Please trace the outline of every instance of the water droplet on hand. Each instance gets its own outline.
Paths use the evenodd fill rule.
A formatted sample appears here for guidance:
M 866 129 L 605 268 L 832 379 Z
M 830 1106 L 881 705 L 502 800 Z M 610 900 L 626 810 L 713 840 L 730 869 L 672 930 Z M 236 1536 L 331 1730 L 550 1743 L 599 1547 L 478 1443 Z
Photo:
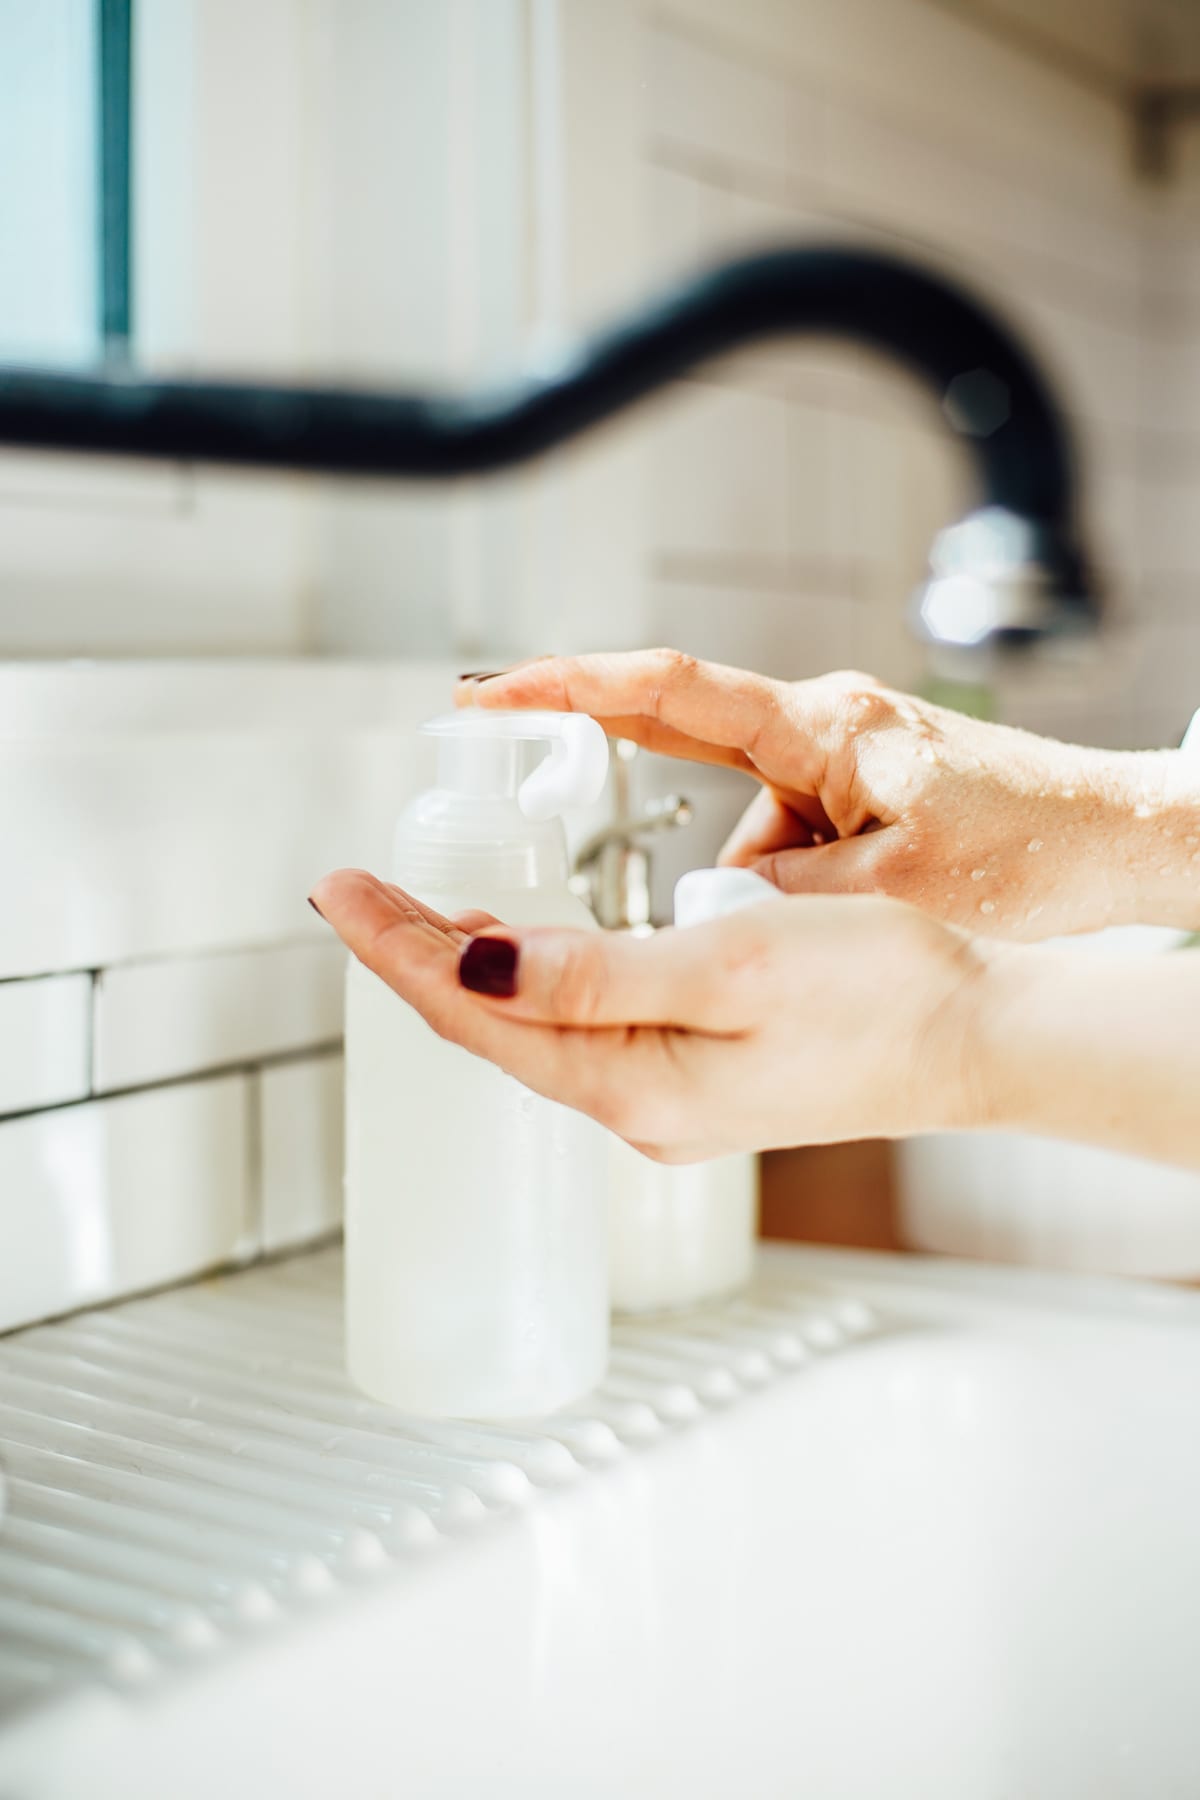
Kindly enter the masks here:
M 980 903 L 980 912 L 984 914 L 992 914 L 995 910 L 995 903 L 989 900 L 986 900 Z
M 1029 841 L 1027 845 L 1028 852 L 1033 853 L 1040 851 L 1043 846 L 1043 841 L 1039 839 L 1035 838 Z
M 986 872 L 984 868 L 978 868 L 971 871 L 971 880 L 978 881 L 984 879 Z

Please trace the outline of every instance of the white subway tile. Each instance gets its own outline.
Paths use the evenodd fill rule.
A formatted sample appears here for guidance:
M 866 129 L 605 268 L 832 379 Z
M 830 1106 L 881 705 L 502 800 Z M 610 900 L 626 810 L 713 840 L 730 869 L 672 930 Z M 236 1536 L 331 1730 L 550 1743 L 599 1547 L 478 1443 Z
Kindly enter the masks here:
M 343 1164 L 343 1058 L 331 1055 L 264 1069 L 259 1074 L 260 1110 L 259 1127 L 260 1155 L 261 1236 L 263 1249 L 275 1250 L 312 1239 L 336 1228 L 342 1220 Z
M 645 243 L 642 264 L 647 278 L 665 279 L 691 273 L 713 258 L 714 225 L 717 190 L 692 175 L 667 167 L 649 166 L 645 175 Z
M 1195 582 L 1200 573 L 1200 518 L 1196 504 L 1197 480 L 1195 471 L 1185 468 L 1158 471 L 1146 481 L 1141 506 L 1142 531 L 1141 536 L 1142 568 L 1149 577 L 1160 584 L 1175 579 L 1182 585 Z
M 1021 307 L 1033 324 L 1034 350 L 1040 354 L 1050 380 L 1056 385 L 1066 409 L 1083 420 L 1124 431 L 1136 429 L 1142 420 L 1141 352 L 1134 332 L 1099 320 L 1065 304 L 1060 296 L 1035 292 L 1030 288 L 1021 295 Z
M 1150 339 L 1142 343 L 1140 363 L 1144 387 L 1145 424 L 1156 431 L 1177 432 L 1190 436 L 1193 442 L 1200 429 L 1200 317 L 1199 313 L 1195 324 L 1182 331 L 1164 332 L 1160 340 Z
M 787 403 L 778 397 L 698 384 L 687 384 L 660 413 L 652 425 L 650 503 L 646 538 L 652 549 L 708 554 L 741 554 L 761 559 L 785 556 L 788 544 Z
M 313 660 L 95 666 L 0 666 L 0 840 L 23 877 L 0 888 L 0 976 L 36 975 L 325 934 L 304 902 L 310 886 L 325 871 L 347 863 L 385 869 L 395 817 L 421 777 L 416 724 L 448 703 L 454 665 L 352 664 Z
M 646 596 L 647 636 L 706 659 L 754 669 L 780 679 L 797 679 L 826 672 L 832 667 L 852 665 L 862 656 L 864 609 L 853 596 L 821 583 L 820 572 L 797 570 L 793 587 L 766 589 L 728 584 L 658 579 L 649 585 Z M 690 774 L 679 778 L 685 790 Z
M 1123 590 L 1128 591 L 1139 575 L 1142 565 L 1143 514 L 1146 496 L 1142 479 L 1136 470 L 1105 466 L 1093 452 L 1085 492 L 1084 510 L 1091 553 L 1101 569 L 1109 571 Z
M 329 941 L 120 965 L 99 972 L 95 989 L 94 1086 L 98 1092 L 131 1087 L 328 1042 L 341 1037 L 345 951 L 331 936 Z
M 904 506 L 904 436 L 889 422 L 871 417 L 831 412 L 828 419 L 829 469 L 829 543 L 832 560 L 840 566 L 899 566 L 906 551 L 906 518 Z
M 181 1278 L 242 1255 L 247 1248 L 249 1165 L 246 1078 L 234 1076 L 88 1103 L 0 1122 L 0 1330 Z
M 789 526 L 791 550 L 798 563 L 805 565 L 828 563 L 834 559 L 834 544 L 831 521 L 832 505 L 832 429 L 830 413 L 823 407 L 798 400 L 791 405 L 788 416 L 789 496 Z
M 649 114 L 656 134 L 690 147 L 701 157 L 735 167 L 739 165 L 786 171 L 794 156 L 813 156 L 812 137 L 796 107 L 787 82 L 767 72 L 732 59 L 664 28 L 651 29 L 648 49 L 650 73 Z
M 1129 664 L 1123 698 L 1127 714 L 1140 720 L 1146 746 L 1177 745 L 1193 713 L 1200 707 L 1200 620 L 1180 619 L 1140 622 L 1136 631 L 1136 651 Z
M 916 231 L 953 240 L 972 219 L 969 187 L 975 171 L 944 155 L 941 148 L 903 123 L 853 103 L 831 105 L 828 116 L 830 188 L 840 206 L 852 213 L 882 222 L 890 231 Z
M 91 976 L 81 973 L 44 978 L 0 983 L 0 1113 L 12 1113 L 82 1099 L 89 1093 L 89 1062 L 91 1019 Z
M 920 573 L 926 569 L 931 546 L 938 532 L 961 517 L 976 500 L 974 470 L 967 446 L 955 440 L 948 429 L 935 425 L 931 428 L 911 427 L 902 431 L 900 448 L 901 502 L 905 534 L 904 567 Z

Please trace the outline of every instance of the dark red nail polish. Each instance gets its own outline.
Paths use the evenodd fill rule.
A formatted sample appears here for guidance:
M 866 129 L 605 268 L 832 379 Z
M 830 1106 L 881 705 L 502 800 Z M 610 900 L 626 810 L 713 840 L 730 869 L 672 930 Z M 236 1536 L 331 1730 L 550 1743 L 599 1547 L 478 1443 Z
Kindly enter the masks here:
M 472 992 L 495 998 L 509 998 L 514 996 L 517 988 L 518 945 L 509 939 L 493 936 L 478 936 L 469 940 L 460 953 L 458 972 L 460 984 Z
M 457 677 L 460 682 L 470 681 L 480 682 L 492 679 L 504 671 L 470 671 L 462 673 Z
M 325 917 L 316 903 L 311 897 L 308 897 L 308 903 L 311 907 L 323 921 Z

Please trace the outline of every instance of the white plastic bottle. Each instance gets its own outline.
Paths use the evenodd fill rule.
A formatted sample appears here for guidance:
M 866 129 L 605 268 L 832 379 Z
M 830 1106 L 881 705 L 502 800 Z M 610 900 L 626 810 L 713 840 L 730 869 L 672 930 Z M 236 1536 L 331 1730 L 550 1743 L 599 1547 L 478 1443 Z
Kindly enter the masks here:
M 758 1161 L 754 1155 L 738 1154 L 695 1164 L 666 1165 L 653 1162 L 619 1139 L 613 1139 L 610 1156 L 610 1277 L 613 1310 L 624 1315 L 672 1311 L 738 1290 L 749 1280 L 753 1267 L 758 1215 Z M 778 894 L 778 890 L 748 870 L 705 869 L 683 875 L 675 890 L 675 926 L 693 925 Z
M 603 1377 L 609 1347 L 604 1136 L 592 1120 L 533 1093 L 492 1065 L 441 1039 L 376 977 L 353 961 L 348 974 L 346 1033 L 346 1315 L 348 1367 L 354 1381 L 371 1396 L 420 1416 L 499 1418 L 539 1415 L 581 1397 Z M 607 744 L 599 724 L 584 716 L 464 711 L 426 725 L 438 743 L 438 783 L 408 806 L 396 827 L 394 879 L 447 916 L 476 907 L 514 924 L 594 925 L 589 910 L 570 891 L 561 810 L 597 799 L 606 776 Z M 530 744 L 549 744 L 549 753 L 529 772 Z

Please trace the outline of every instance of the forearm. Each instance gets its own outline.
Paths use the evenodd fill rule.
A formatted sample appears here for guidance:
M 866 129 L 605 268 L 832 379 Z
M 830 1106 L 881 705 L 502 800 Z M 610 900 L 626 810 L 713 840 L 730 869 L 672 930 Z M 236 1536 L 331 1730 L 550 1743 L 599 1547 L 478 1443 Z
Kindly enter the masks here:
M 1200 1167 L 1200 953 L 1185 951 L 1113 960 L 1047 948 L 996 949 L 976 986 L 967 1056 L 963 1059 L 964 1122 L 972 1126 L 1024 1130 L 1083 1141 L 1179 1164 Z

